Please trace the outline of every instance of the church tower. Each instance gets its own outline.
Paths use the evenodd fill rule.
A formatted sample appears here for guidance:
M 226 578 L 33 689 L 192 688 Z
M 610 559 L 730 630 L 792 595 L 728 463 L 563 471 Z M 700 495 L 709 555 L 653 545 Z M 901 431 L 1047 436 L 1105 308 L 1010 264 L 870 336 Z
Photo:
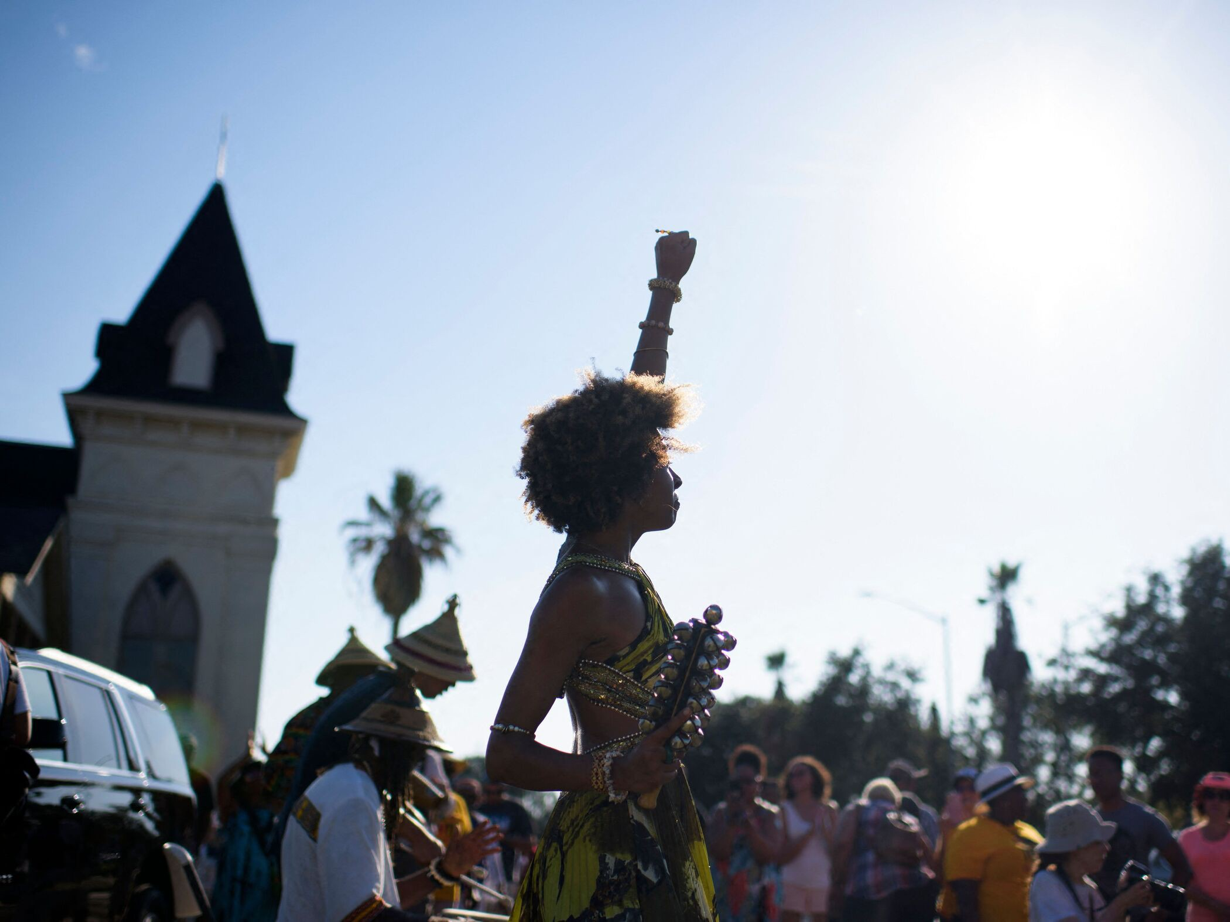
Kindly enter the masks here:
M 150 685 L 199 736 L 213 763 L 240 755 L 256 719 L 271 572 L 278 542 L 274 503 L 278 482 L 293 473 L 306 424 L 286 403 L 294 346 L 267 340 L 221 186 L 215 183 L 125 325 L 102 323 L 96 343 L 97 371 L 82 389 L 63 395 L 80 462 L 75 495 L 68 499 L 69 650 Z

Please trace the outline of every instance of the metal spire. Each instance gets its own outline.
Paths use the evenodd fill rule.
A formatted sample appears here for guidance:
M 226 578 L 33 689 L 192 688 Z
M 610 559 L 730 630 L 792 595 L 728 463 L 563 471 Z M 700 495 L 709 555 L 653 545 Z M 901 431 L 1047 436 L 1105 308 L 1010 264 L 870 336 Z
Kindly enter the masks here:
M 229 121 L 228 117 L 224 115 L 221 122 L 215 175 L 217 182 L 221 182 L 224 176 L 226 165 L 227 145 Z

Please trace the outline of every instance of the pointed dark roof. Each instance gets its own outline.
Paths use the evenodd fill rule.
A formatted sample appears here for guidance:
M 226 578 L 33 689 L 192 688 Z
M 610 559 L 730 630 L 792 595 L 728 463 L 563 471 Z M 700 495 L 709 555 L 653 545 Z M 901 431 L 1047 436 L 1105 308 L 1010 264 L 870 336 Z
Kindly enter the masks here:
M 90 381 L 76 393 L 242 410 L 295 416 L 285 400 L 292 367 L 294 345 L 267 341 L 221 184 L 215 183 L 125 325 L 102 323 L 94 352 L 100 364 Z M 173 326 L 183 313 L 198 302 L 206 303 L 218 321 L 224 347 L 217 354 L 212 385 L 207 391 L 170 385 L 169 379 L 173 347 L 167 341 Z

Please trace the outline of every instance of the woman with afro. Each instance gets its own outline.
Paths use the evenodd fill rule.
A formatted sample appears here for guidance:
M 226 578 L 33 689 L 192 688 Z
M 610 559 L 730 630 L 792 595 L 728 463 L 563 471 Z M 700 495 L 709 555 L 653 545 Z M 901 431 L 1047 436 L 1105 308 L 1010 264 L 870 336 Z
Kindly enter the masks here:
M 603 921 L 684 922 L 716 919 L 708 856 L 691 793 L 676 761 L 669 761 L 665 744 L 689 716 L 686 710 L 649 735 L 637 731 L 673 627 L 647 575 L 630 557 L 641 535 L 671 528 L 680 506 L 675 492 L 682 482 L 670 466 L 670 453 L 681 448 L 669 435 L 688 415 L 688 389 L 664 382 L 672 305 L 680 298 L 679 283 L 692 263 L 696 242 L 684 231 L 660 237 L 656 249 L 657 277 L 649 283 L 653 293 L 629 374 L 621 379 L 589 373 L 579 389 L 533 412 L 523 425 L 527 435 L 518 473 L 525 482 L 525 503 L 537 518 L 567 536 L 556 565 L 531 616 L 526 641 L 504 695 L 488 744 L 486 765 L 491 778 L 528 789 L 562 791 L 519 892 L 511 918 L 517 922 Z M 535 741 L 533 734 L 559 695 L 568 700 L 577 739 L 571 752 L 556 751 Z M 641 808 L 636 795 L 660 789 L 656 808 Z

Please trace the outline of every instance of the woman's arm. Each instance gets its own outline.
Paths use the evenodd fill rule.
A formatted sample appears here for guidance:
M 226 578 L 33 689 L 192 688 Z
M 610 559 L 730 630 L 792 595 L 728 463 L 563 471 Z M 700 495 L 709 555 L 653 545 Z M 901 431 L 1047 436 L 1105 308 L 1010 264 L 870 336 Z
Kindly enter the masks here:
M 711 856 L 717 860 L 729 860 L 733 851 L 733 846 L 738 830 L 731 820 L 727 804 L 723 802 L 715 808 L 705 829 L 705 835 Z
M 543 596 L 531 617 L 527 638 L 497 714 L 496 722 L 534 732 L 548 713 L 573 666 L 589 647 L 604 640 L 601 626 L 617 619 L 617 604 L 601 580 L 585 573 L 567 573 L 560 577 Z M 593 791 L 593 756 L 561 752 L 538 743 L 528 734 L 491 732 L 488 743 L 486 768 L 490 778 L 528 790 Z M 643 793 L 660 787 L 676 776 L 678 763 L 666 761 L 665 743 L 690 715 L 685 710 L 612 764 L 612 780 L 616 790 Z
M 650 304 L 632 361 L 631 373 L 664 377 L 667 369 L 669 334 L 663 327 L 669 328 L 675 294 L 670 289 L 656 288 L 652 292 Z M 687 230 L 660 237 L 655 248 L 657 277 L 678 284 L 690 267 L 696 251 L 696 239 L 690 238 Z
M 1189 900 L 1225 918 L 1230 919 L 1230 905 L 1211 896 L 1194 881 L 1189 883 L 1186 889 Z
M 813 824 L 799 836 L 791 839 L 785 831 L 782 837 L 783 842 L 778 857 L 778 863 L 785 865 L 794 860 L 800 853 L 811 838 L 819 834 L 817 826 Z
M 753 805 L 753 815 L 747 829 L 750 848 L 755 859 L 762 864 L 775 862 L 782 847 L 782 835 L 779 814 L 758 805 Z

